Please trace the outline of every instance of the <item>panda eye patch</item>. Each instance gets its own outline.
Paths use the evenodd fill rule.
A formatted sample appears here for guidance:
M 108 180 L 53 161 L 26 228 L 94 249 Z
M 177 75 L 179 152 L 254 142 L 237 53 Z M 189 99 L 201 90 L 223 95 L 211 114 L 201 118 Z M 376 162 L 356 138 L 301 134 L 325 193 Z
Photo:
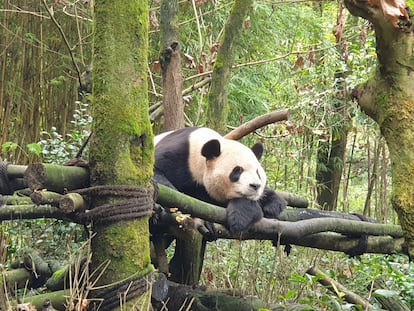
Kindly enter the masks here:
M 243 172 L 244 171 L 242 167 L 238 166 L 235 166 L 229 176 L 229 178 L 231 182 L 235 182 L 239 180 L 240 177 Z

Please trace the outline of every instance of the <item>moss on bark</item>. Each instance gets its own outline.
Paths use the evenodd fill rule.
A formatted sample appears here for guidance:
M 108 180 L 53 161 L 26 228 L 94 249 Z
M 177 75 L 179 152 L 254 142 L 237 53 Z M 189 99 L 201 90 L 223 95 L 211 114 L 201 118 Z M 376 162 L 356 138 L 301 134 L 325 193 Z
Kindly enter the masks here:
M 243 23 L 253 2 L 252 0 L 236 0 L 231 13 L 226 23 L 225 28 L 218 51 L 213 70 L 211 85 L 208 98 L 209 104 L 207 108 L 207 126 L 215 129 L 224 135 L 226 128 L 229 108 L 228 105 L 228 89 L 230 78 L 230 71 L 233 65 L 234 61 L 235 48 L 240 37 L 241 30 L 243 29 Z
M 92 173 L 92 182 L 109 183 L 120 179 L 127 184 L 134 184 L 143 180 L 142 184 L 147 184 L 152 174 L 153 154 L 151 129 L 148 117 L 147 77 L 146 72 L 147 65 L 148 39 L 147 29 L 148 25 L 147 6 L 146 1 L 103 1 L 96 5 L 95 12 L 94 77 L 93 88 L 94 100 L 93 111 L 94 123 L 93 128 L 94 136 L 91 153 L 91 163 L 94 169 Z
M 414 27 L 411 21 L 400 18 L 400 25 L 393 24 L 387 15 L 383 13 L 382 8 L 373 5 L 372 3 L 354 0 L 346 0 L 345 4 L 352 14 L 368 19 L 374 26 L 376 38 L 376 47 L 379 63 L 374 77 L 368 81 L 354 92 L 362 109 L 377 122 L 386 140 L 390 154 L 392 173 L 392 205 L 398 214 L 401 225 L 405 233 L 405 239 L 410 258 L 414 260 L 414 189 L 412 185 L 414 174 L 414 93 L 413 81 L 414 75 Z M 394 8 L 390 6 L 385 8 L 390 12 Z
M 106 0 L 95 3 L 95 18 L 93 94 L 93 138 L 90 151 L 91 177 L 91 185 L 136 185 L 144 187 L 151 186 L 151 178 L 153 170 L 153 137 L 148 115 L 147 78 L 148 26 L 148 1 L 136 1 Z M 105 263 L 109 263 L 99 281 L 100 285 L 117 282 L 140 272 L 144 273 L 152 269 L 150 265 L 148 217 L 139 219 L 124 221 L 108 225 L 94 225 L 93 230 L 96 234 L 92 241 L 92 268 L 96 269 Z M 149 302 L 148 293 L 143 295 L 144 299 L 134 299 L 127 303 L 128 310 L 134 310 L 137 303 L 141 309 L 147 309 Z M 115 202 L 118 198 L 111 198 L 108 202 Z
M 412 180 L 414 176 L 414 89 L 413 85 L 414 73 L 414 51 L 412 47 L 414 43 L 413 23 L 403 22 L 397 27 L 380 12 L 381 8 L 374 6 L 368 2 L 353 0 L 346 0 L 345 3 L 352 14 L 360 16 L 370 20 L 374 26 L 376 37 L 376 47 L 379 63 L 374 77 L 353 91 L 362 109 L 377 122 L 387 143 L 390 154 L 392 171 L 392 205 L 398 214 L 401 225 L 405 233 L 405 238 L 410 258 L 414 259 L 414 189 L 412 185 Z

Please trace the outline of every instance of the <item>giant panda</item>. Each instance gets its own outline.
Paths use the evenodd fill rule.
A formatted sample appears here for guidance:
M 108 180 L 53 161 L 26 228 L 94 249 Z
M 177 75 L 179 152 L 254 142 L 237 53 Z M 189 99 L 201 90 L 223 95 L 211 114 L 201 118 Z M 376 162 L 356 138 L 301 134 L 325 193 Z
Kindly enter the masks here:
M 210 203 L 226 207 L 227 223 L 231 232 L 242 232 L 248 230 L 252 225 L 263 217 L 272 218 L 277 218 L 279 214 L 286 206 L 286 201 L 275 192 L 266 186 L 267 177 L 259 161 L 263 151 L 263 145 L 259 143 L 250 148 L 236 141 L 227 139 L 211 129 L 203 127 L 189 127 L 157 135 L 154 140 L 155 150 L 154 178 L 155 182 L 168 186 L 188 195 Z

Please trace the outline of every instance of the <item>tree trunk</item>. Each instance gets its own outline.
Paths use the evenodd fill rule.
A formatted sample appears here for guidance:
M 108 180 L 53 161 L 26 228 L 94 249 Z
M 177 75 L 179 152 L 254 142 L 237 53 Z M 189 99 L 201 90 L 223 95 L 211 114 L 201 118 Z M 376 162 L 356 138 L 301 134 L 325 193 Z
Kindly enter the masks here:
M 93 136 L 90 148 L 91 184 L 95 186 L 100 185 L 113 185 L 113 187 L 125 185 L 144 187 L 150 187 L 153 168 L 153 137 L 148 116 L 147 79 L 148 31 L 148 1 L 126 1 L 116 0 L 95 3 L 95 20 L 93 94 Z M 150 262 L 148 216 L 117 221 L 112 219 L 105 222 L 100 219 L 93 222 L 93 231 L 95 235 L 92 240 L 92 267 L 94 271 L 102 272 L 97 285 L 110 285 L 125 280 L 131 280 L 130 284 L 134 286 L 137 274 L 141 276 L 152 270 Z M 144 289 L 144 293 L 140 292 L 136 293 L 138 297 L 128 298 L 122 304 L 123 310 L 148 310 L 150 301 L 149 291 Z M 125 209 L 125 201 L 129 203 L 130 197 L 110 195 L 104 199 L 98 196 L 94 208 L 98 208 L 97 204 L 119 204 L 113 210 Z M 118 287 L 104 297 L 112 296 L 119 307 L 121 297 L 126 296 L 126 290 L 122 290 Z M 104 298 L 103 306 L 106 311 L 117 307 L 108 307 L 108 298 Z M 103 298 L 100 294 L 92 294 L 97 298 Z
M 332 142 L 323 142 L 319 144 L 317 156 L 317 163 L 316 178 L 318 186 L 317 201 L 323 210 L 337 211 L 337 202 L 343 167 L 343 158 L 345 151 L 347 137 L 346 132 L 342 132 L 337 139 L 332 138 Z M 341 126 L 339 125 L 336 130 Z
M 228 90 L 230 78 L 230 71 L 233 65 L 235 49 L 240 36 L 241 31 L 243 28 L 243 23 L 253 2 L 252 0 L 236 0 L 229 17 L 226 23 L 224 31 L 213 69 L 211 84 L 208 97 L 209 104 L 207 108 L 207 126 L 212 128 L 223 134 L 226 132 L 226 128 L 228 115 Z
M 344 83 L 345 73 L 341 71 L 335 72 L 336 90 L 336 98 L 331 99 L 334 112 L 333 118 L 341 120 L 331 127 L 331 139 L 325 142 L 320 140 L 317 155 L 316 178 L 318 186 L 317 189 L 317 202 L 324 210 L 336 211 L 339 191 L 343 169 L 346 149 L 349 121 L 345 98 L 346 90 L 346 84 Z M 344 48 L 346 43 L 342 39 L 342 30 L 344 26 L 346 18 L 345 10 L 341 2 L 339 10 L 339 15 L 335 35 L 341 55 L 343 61 L 347 56 Z
M 388 145 L 392 166 L 392 204 L 398 215 L 404 232 L 409 255 L 412 261 L 414 257 L 414 190 L 412 183 L 414 176 L 414 76 L 414 61 L 413 52 L 414 38 L 413 27 L 404 4 L 398 7 L 384 5 L 368 1 L 346 0 L 345 3 L 351 13 L 369 20 L 374 26 L 376 37 L 376 49 L 379 62 L 374 77 L 354 90 L 353 94 L 364 112 L 377 122 Z
M 184 127 L 184 104 L 182 98 L 182 88 L 183 78 L 181 68 L 181 61 L 179 45 L 179 37 L 177 21 L 178 19 L 178 0 L 161 0 L 161 10 L 160 27 L 162 48 L 160 60 L 162 70 L 163 92 L 164 118 L 163 132 L 178 129 Z

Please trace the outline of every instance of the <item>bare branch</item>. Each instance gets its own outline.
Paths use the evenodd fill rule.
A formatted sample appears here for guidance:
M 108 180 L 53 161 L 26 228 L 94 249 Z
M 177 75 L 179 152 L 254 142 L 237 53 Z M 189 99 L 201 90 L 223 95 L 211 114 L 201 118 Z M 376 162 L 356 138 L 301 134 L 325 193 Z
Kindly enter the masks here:
M 350 291 L 344 286 L 333 279 L 316 267 L 312 266 L 306 272 L 310 274 L 315 276 L 317 275 L 322 278 L 317 279 L 320 283 L 326 287 L 340 297 L 351 303 L 362 306 L 364 310 L 374 310 L 374 307 L 367 301 L 358 295 Z
M 280 111 L 273 111 L 255 118 L 245 123 L 228 133 L 224 137 L 228 139 L 238 140 L 256 130 L 269 124 L 288 119 L 289 117 L 289 109 L 285 109 Z

